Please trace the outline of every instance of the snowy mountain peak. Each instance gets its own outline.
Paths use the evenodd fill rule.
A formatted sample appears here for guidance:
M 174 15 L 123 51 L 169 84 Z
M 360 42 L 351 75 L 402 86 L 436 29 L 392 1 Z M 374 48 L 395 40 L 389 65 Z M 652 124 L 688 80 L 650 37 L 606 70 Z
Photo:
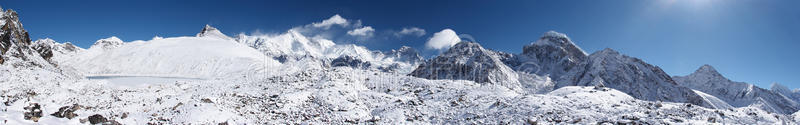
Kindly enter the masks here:
M 117 48 L 123 45 L 124 43 L 122 40 L 115 36 L 112 36 L 112 37 L 101 39 L 96 41 L 90 48 L 90 49 L 95 48 L 110 49 Z
M 418 51 L 415 49 L 407 46 L 403 46 L 396 50 L 392 49 L 388 54 L 388 55 L 396 59 L 394 60 L 398 61 L 402 61 L 412 63 L 416 63 L 422 61 L 423 59 L 420 55 Z
M 34 42 L 34 43 L 49 44 L 56 44 L 55 40 L 48 38 L 44 38 L 46 39 L 39 39 L 35 41 Z
M 198 37 L 210 37 L 223 39 L 227 40 L 231 40 L 233 39 L 224 34 L 219 30 L 218 29 L 207 24 L 206 24 L 204 28 L 203 28 L 201 32 L 196 35 Z
M 459 42 L 444 53 L 441 54 L 435 58 L 427 61 L 417 67 L 410 75 L 422 78 L 433 79 L 442 79 L 465 80 L 474 81 L 478 83 L 487 83 L 498 84 L 513 89 L 521 88 L 518 79 L 517 73 L 507 66 L 503 64 L 497 56 L 495 52 L 485 49 L 475 42 Z
M 623 55 L 616 51 L 607 48 L 589 55 L 588 59 L 573 68 L 562 76 L 556 84 L 556 88 L 560 88 L 566 86 L 597 86 L 601 84 L 606 87 L 613 88 L 624 92 L 638 99 L 654 101 L 665 101 L 691 103 L 706 107 L 712 106 L 699 95 L 690 89 L 679 85 L 672 79 L 660 68 L 647 63 L 640 59 Z
M 550 30 L 552 31 L 548 31 L 542 36 L 544 37 L 548 37 L 563 38 L 568 38 L 567 35 L 559 32 L 554 31 Z
M 706 64 L 702 66 L 693 73 L 694 74 L 707 74 L 713 76 L 722 76 L 715 68 L 710 65 Z
M 533 47 L 533 45 L 544 46 L 552 46 L 557 47 L 569 51 L 576 52 L 573 54 L 580 55 L 578 54 L 588 55 L 583 50 L 574 44 L 566 34 L 561 33 L 554 31 L 548 31 L 541 36 L 540 39 L 523 48 L 523 51 L 530 46 L 531 47 Z
M 518 58 L 519 62 L 520 63 L 508 64 L 515 67 L 514 69 L 521 72 L 531 73 L 541 75 L 548 75 L 552 78 L 557 78 L 587 58 L 587 54 L 570 40 L 565 34 L 552 31 L 548 31 L 541 36 L 537 41 L 523 47 L 523 51 Z
M 773 85 L 773 90 L 768 90 L 746 83 L 733 81 L 721 75 L 716 69 L 709 65 L 703 65 L 692 74 L 685 76 L 676 76 L 672 77 L 674 81 L 680 85 L 712 95 L 726 102 L 732 106 L 737 107 L 754 106 L 772 112 L 788 114 L 789 113 L 793 113 L 800 109 L 800 105 L 796 102 L 799 96 L 795 96 L 790 92 L 782 90 L 780 85 Z

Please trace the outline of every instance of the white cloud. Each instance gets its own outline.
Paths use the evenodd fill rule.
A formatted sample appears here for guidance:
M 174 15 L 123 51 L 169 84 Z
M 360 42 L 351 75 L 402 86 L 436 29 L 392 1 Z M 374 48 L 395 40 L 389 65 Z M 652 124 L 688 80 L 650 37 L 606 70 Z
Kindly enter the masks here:
M 318 22 L 312 23 L 312 26 L 315 27 L 319 28 L 323 28 L 327 29 L 331 27 L 330 26 L 334 25 L 338 25 L 345 26 L 349 25 L 348 20 L 341 17 L 340 15 L 336 14 L 328 19 L 321 21 L 323 22 Z
M 462 40 L 459 37 L 456 33 L 456 32 L 451 29 L 445 29 L 441 31 L 434 34 L 428 41 L 425 46 L 428 48 L 433 49 L 448 49 Z
M 411 35 L 419 37 L 425 35 L 426 33 L 427 32 L 423 29 L 415 27 L 411 27 L 409 28 L 404 28 L 399 32 L 398 32 L 394 34 L 398 37 L 400 37 L 404 35 Z
M 372 36 L 375 30 L 371 26 L 367 26 L 365 27 L 356 29 L 348 31 L 347 34 L 353 36 L 365 36 L 367 37 Z

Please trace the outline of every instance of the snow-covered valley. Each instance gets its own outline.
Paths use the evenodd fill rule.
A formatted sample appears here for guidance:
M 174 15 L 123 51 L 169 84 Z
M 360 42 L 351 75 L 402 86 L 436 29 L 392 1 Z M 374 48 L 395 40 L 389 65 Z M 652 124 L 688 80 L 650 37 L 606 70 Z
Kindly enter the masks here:
M 447 51 L 431 59 L 422 58 L 414 48 L 404 46 L 388 52 L 375 51 L 355 44 L 338 44 L 330 40 L 315 36 L 308 37 L 294 28 L 277 35 L 253 35 L 239 34 L 233 38 L 206 24 L 196 36 L 155 37 L 150 40 L 124 41 L 116 37 L 97 40 L 90 48 L 83 48 L 49 39 L 30 41 L 15 12 L 10 10 L 1 14 L 2 24 L 0 66 L 0 124 L 797 124 L 800 120 L 797 92 L 777 85 L 771 90 L 761 89 L 751 84 L 735 82 L 726 79 L 709 66 L 704 66 L 691 76 L 669 76 L 658 67 L 609 49 L 589 54 L 578 47 L 564 34 L 553 31 L 544 33 L 538 41 L 524 47 L 524 53 L 512 54 L 483 48 L 479 43 L 465 41 L 457 43 Z M 342 18 L 336 15 L 331 19 Z

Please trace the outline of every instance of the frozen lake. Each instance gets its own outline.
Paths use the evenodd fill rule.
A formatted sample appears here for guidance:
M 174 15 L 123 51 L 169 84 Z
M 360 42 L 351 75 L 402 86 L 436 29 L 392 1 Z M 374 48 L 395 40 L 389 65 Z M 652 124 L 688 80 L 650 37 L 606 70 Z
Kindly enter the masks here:
M 196 78 L 176 77 L 169 77 L 147 76 L 88 76 L 85 78 L 92 80 L 102 80 L 107 81 L 110 85 L 114 86 L 123 87 L 146 87 L 150 85 L 161 84 L 169 84 L 174 83 L 177 81 L 200 81 L 205 79 Z

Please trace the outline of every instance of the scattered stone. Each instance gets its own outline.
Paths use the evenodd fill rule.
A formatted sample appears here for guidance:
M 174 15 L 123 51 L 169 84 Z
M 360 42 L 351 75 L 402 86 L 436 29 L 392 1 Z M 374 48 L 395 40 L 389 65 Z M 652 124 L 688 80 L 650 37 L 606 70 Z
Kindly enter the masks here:
M 213 103 L 213 101 L 209 100 L 211 99 L 205 98 L 200 100 L 205 103 Z
M 96 114 L 88 117 L 88 122 L 89 120 L 90 124 L 97 124 L 109 122 L 108 121 L 105 117 L 101 116 L 103 115 Z
M 25 109 L 24 115 L 24 119 L 27 120 L 31 120 L 35 122 L 38 122 L 39 118 L 42 117 L 42 112 L 40 108 L 42 107 L 37 103 L 31 103 L 31 104 L 23 108 Z
M 178 110 L 176 109 L 184 104 L 181 102 L 180 102 L 177 104 L 173 107 L 172 106 L 172 110 Z
M 59 118 L 66 118 L 71 119 L 78 116 L 78 115 L 74 113 L 76 111 L 82 108 L 80 107 L 82 106 L 75 104 L 74 104 L 70 106 L 64 106 L 60 108 L 59 109 L 57 112 L 50 114 L 53 116 Z

